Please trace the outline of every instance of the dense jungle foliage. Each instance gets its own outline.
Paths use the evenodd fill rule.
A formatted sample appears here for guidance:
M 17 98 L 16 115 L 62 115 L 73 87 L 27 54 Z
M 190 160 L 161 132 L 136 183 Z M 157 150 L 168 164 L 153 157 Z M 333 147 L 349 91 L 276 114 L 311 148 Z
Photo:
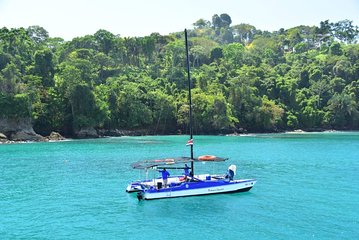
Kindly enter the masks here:
M 231 17 L 227 14 L 215 15 L 210 22 L 200 18 L 189 31 L 191 74 L 193 82 L 194 133 L 199 134 L 218 133 L 249 130 L 247 131 L 264 132 L 298 129 L 314 130 L 321 129 L 359 129 L 359 60 L 358 27 L 352 25 L 352 21 L 345 20 L 334 23 L 325 20 L 318 26 L 299 26 L 272 32 L 262 31 L 249 24 L 232 25 Z M 0 118 L 26 118 L 31 117 L 35 131 L 43 135 L 56 130 L 70 137 L 76 130 L 84 128 L 107 129 L 149 129 L 155 134 L 188 133 L 188 113 L 187 84 L 184 33 L 180 32 L 165 36 L 155 33 L 145 37 L 122 37 L 100 29 L 93 35 L 88 35 L 67 41 L 60 38 L 51 38 L 46 30 L 38 25 L 26 28 L 0 29 Z

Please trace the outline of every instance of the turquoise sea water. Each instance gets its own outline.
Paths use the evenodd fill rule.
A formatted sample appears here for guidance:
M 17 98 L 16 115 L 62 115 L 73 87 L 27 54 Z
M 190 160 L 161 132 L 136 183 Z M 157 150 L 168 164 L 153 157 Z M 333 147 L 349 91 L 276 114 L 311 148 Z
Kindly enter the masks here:
M 337 132 L 332 133 L 280 134 L 265 134 L 250 136 L 199 136 L 195 138 L 195 155 L 210 154 L 229 157 L 229 161 L 215 165 L 205 164 L 198 166 L 197 171 L 212 171 L 224 173 L 230 164 L 236 164 L 239 177 L 255 178 L 259 181 L 249 192 L 230 194 L 145 201 L 139 202 L 134 195 L 126 194 L 125 189 L 128 182 L 140 178 L 141 172 L 130 169 L 130 163 L 145 159 L 179 156 L 188 156 L 187 136 L 156 136 L 111 138 L 58 142 L 0 145 L 0 239 L 359 239 L 359 132 Z

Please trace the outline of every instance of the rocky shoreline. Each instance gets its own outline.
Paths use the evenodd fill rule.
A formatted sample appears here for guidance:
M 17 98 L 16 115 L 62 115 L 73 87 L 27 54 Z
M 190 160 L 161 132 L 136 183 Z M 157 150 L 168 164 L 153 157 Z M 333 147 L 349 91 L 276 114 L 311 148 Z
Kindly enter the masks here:
M 59 141 L 66 140 L 66 138 L 61 135 L 62 134 L 55 132 L 51 132 L 50 136 L 45 136 L 45 137 L 35 133 L 29 132 L 25 132 L 22 131 L 11 134 L 9 138 L 4 134 L 0 132 L 0 144 L 18 143 L 25 142 L 40 142 L 55 141 Z
M 60 141 L 68 139 L 89 139 L 107 137 L 135 136 L 153 135 L 149 131 L 143 130 L 117 130 L 119 129 L 111 130 L 107 130 L 84 129 L 77 131 L 75 136 L 71 136 L 67 138 L 63 136 L 57 132 L 52 132 L 47 136 L 42 136 L 38 134 L 33 131 L 20 131 L 6 135 L 6 134 L 0 132 L 0 144 L 18 143 L 27 142 L 39 142 L 56 141 Z
M 35 132 L 32 126 L 30 119 L 25 118 L 17 119 L 2 118 L 0 121 L 0 144 L 14 143 L 29 142 L 37 142 L 60 141 L 68 139 L 57 132 L 52 132 L 47 136 L 43 136 Z M 150 135 L 154 134 L 147 130 L 128 130 L 110 129 L 112 130 L 89 128 L 84 128 L 77 131 L 75 131 L 73 136 L 69 136 L 69 138 L 80 139 L 93 138 L 97 138 L 111 136 L 137 136 Z
M 68 138 L 64 137 L 60 133 L 56 132 L 52 132 L 47 136 L 42 136 L 38 134 L 33 131 L 20 131 L 6 135 L 6 134 L 0 132 L 0 144 L 18 143 L 27 142 L 37 142 L 58 141 L 62 141 L 68 139 L 89 139 L 107 137 L 135 136 L 153 135 L 149 131 L 143 130 L 117 130 L 119 129 L 111 130 L 107 130 L 83 129 L 79 131 L 75 135 Z
M 67 139 L 59 133 L 55 132 L 51 132 L 48 136 L 45 137 L 40 135 L 35 132 L 32 126 L 30 118 L 0 118 L 0 143 L 5 143 L 28 142 L 35 142 L 54 141 L 58 141 Z
M 6 119 L 2 118 L 4 119 L 0 119 L 0 144 L 12 143 L 31 142 L 61 141 L 68 139 L 57 132 L 52 132 L 47 136 L 42 136 L 36 133 L 33 128 L 29 119 Z M 105 129 L 85 128 L 75 131 L 73 136 L 69 136 L 70 139 L 83 139 L 96 138 L 107 137 L 136 136 L 154 135 L 155 133 L 147 129 L 135 130 L 106 129 Z M 329 131 L 337 131 L 333 129 L 321 129 L 299 129 L 291 131 L 277 131 L 274 133 L 285 133 L 283 132 L 292 133 L 320 132 Z M 221 135 L 233 136 L 253 134 L 244 129 L 235 129 L 232 133 L 224 134 L 218 134 Z
M 83 129 L 74 136 L 71 136 L 67 138 L 63 136 L 57 132 L 51 132 L 51 134 L 47 136 L 42 136 L 34 132 L 30 132 L 22 131 L 15 133 L 11 134 L 9 137 L 4 134 L 0 132 L 0 144 L 22 143 L 27 142 L 40 142 L 57 141 L 61 141 L 69 139 L 90 139 L 108 137 L 136 136 L 142 136 L 155 135 L 147 130 L 121 130 L 117 129 L 109 130 L 100 129 L 102 130 L 90 129 Z M 273 132 L 274 133 L 286 133 L 299 134 L 315 132 L 334 132 L 338 130 L 325 130 L 321 129 L 320 131 L 309 131 L 298 129 L 293 131 Z M 233 136 L 241 136 L 246 135 L 248 136 L 261 133 L 248 133 L 250 132 L 241 133 L 235 132 L 230 134 L 220 134 L 218 135 Z

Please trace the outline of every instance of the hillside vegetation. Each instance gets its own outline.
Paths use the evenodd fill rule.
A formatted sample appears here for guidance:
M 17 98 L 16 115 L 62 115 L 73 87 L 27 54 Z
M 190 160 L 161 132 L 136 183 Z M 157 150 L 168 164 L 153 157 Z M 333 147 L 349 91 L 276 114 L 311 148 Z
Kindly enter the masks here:
M 55 130 L 69 136 L 73 136 L 82 129 L 109 130 L 119 129 L 134 130 L 147 130 L 154 134 L 188 133 L 188 114 L 187 83 L 184 35 L 182 31 L 165 36 L 155 33 L 145 37 L 121 37 L 104 30 L 68 41 L 58 38 L 50 38 L 47 31 L 38 25 L 27 28 L 0 29 L 0 119 L 10 119 L 31 118 L 34 130 L 43 136 Z M 320 22 L 319 26 L 302 26 L 270 32 L 260 30 L 249 24 L 232 25 L 231 17 L 226 14 L 215 15 L 211 21 L 199 19 L 189 31 L 191 73 L 193 84 L 194 132 L 198 134 L 223 133 L 239 131 L 268 132 L 298 129 L 312 130 L 325 129 L 359 129 L 359 60 L 358 27 L 348 20 L 333 23 L 326 21 Z

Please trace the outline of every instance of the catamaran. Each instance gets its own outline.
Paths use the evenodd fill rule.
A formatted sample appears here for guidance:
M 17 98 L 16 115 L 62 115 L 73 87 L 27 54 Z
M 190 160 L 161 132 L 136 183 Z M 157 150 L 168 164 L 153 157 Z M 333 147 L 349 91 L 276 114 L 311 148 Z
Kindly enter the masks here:
M 146 180 L 131 182 L 126 189 L 127 192 L 137 192 L 137 196 L 138 200 L 149 200 L 167 198 L 194 196 L 213 194 L 240 192 L 248 191 L 256 184 L 256 179 L 234 179 L 236 172 L 236 165 L 230 165 L 226 175 L 220 174 L 195 174 L 194 169 L 194 164 L 201 162 L 220 162 L 225 161 L 229 158 L 224 158 L 211 155 L 207 155 L 196 157 L 194 157 L 193 146 L 193 130 L 192 125 L 193 121 L 192 112 L 191 85 L 188 42 L 187 35 L 187 30 L 185 30 L 185 40 L 187 63 L 188 92 L 189 106 L 189 120 L 190 138 L 187 143 L 190 147 L 190 157 L 183 157 L 149 160 L 142 161 L 131 164 L 132 168 L 145 170 L 147 176 L 148 170 L 179 169 L 184 169 L 184 167 L 178 167 L 179 164 L 183 165 L 189 163 L 191 172 L 187 174 L 171 176 L 165 182 L 161 177 L 150 179 L 146 178 Z

